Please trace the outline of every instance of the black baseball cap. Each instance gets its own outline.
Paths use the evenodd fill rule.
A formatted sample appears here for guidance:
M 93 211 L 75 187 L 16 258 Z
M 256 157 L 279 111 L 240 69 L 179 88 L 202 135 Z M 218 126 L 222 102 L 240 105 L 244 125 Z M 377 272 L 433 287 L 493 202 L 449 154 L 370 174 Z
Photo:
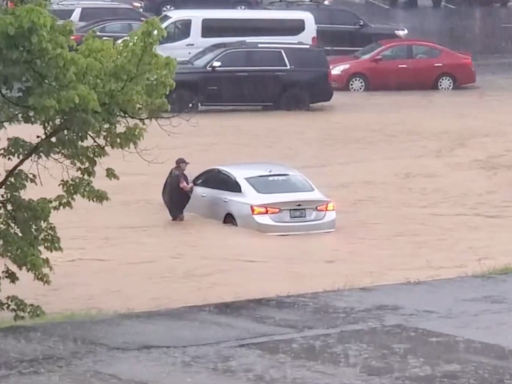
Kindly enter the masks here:
M 183 158 L 179 157 L 181 158 L 176 159 L 175 164 L 177 165 L 184 164 L 188 164 L 186 165 L 191 164 Z

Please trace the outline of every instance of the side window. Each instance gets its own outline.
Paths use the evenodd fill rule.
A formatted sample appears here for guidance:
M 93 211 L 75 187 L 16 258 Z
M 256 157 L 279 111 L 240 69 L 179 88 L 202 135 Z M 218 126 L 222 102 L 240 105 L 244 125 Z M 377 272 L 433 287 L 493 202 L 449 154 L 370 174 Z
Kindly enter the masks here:
M 304 19 L 274 19 L 263 18 L 259 19 L 203 19 L 201 25 L 201 37 L 206 38 L 233 37 L 241 38 L 244 37 L 263 37 L 270 36 L 274 37 L 287 36 L 297 36 L 304 32 L 305 28 L 305 23 Z
M 433 59 L 439 57 L 442 53 L 442 51 L 438 49 L 431 47 L 427 46 L 413 45 L 412 48 L 412 55 L 414 59 Z
M 381 56 L 383 61 L 404 60 L 408 59 L 408 46 L 406 45 L 401 45 L 393 47 L 392 47 L 382 52 L 380 55 Z
M 223 172 L 218 170 L 214 177 L 214 183 L 213 188 L 219 190 L 236 193 L 241 193 L 241 188 L 238 182 Z
M 214 169 L 210 169 L 210 170 L 205 171 L 197 176 L 193 179 L 193 185 L 198 186 L 206 188 L 212 188 L 213 185 L 215 180 L 215 176 L 218 171 L 219 170 Z
M 323 50 L 315 49 L 296 48 L 294 49 L 287 49 L 286 54 L 289 64 L 291 68 L 314 69 L 329 69 L 329 64 Z
M 133 31 L 135 31 L 139 29 L 142 25 L 142 23 L 136 23 L 132 22 L 131 25 Z
M 218 57 L 213 61 L 220 61 L 221 63 L 220 68 L 240 68 L 248 66 L 247 54 L 247 50 L 234 50 L 236 51 L 231 51 L 223 54 Z
M 49 12 L 58 19 L 61 20 L 69 20 L 73 14 L 75 10 L 73 9 L 50 9 Z
M 191 34 L 191 30 L 192 22 L 189 18 L 185 20 L 179 20 L 168 25 L 166 28 L 167 35 L 161 40 L 161 44 L 170 44 L 185 40 L 189 38 Z
M 351 12 L 343 10 L 332 10 L 330 13 L 331 20 L 330 25 L 349 26 L 356 26 L 362 18 Z
M 263 68 L 287 68 L 287 65 L 285 59 L 281 50 L 254 50 L 252 51 L 248 51 L 248 66 L 252 67 Z
M 79 22 L 88 22 L 102 19 L 112 17 L 110 14 L 105 15 L 106 8 L 82 8 L 81 10 Z
M 131 23 L 111 23 L 98 28 L 97 32 L 99 33 L 110 34 L 127 34 L 131 32 L 132 31 L 132 27 Z

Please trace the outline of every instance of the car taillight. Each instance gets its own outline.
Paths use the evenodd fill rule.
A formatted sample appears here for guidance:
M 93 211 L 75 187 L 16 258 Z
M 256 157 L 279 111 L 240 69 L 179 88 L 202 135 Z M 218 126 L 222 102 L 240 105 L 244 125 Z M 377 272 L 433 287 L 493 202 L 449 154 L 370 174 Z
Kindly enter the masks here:
M 312 43 L 310 44 L 316 46 L 317 44 L 317 36 L 315 36 L 312 38 Z
M 335 205 L 333 202 L 329 202 L 329 203 L 324 204 L 316 207 L 317 211 L 325 212 L 330 211 L 335 211 Z
M 252 215 L 261 215 L 276 214 L 282 211 L 280 210 L 282 209 L 269 207 L 256 206 L 251 206 L 251 209 Z
M 77 43 L 80 43 L 82 40 L 82 36 L 80 35 L 75 35 L 71 36 L 71 39 Z

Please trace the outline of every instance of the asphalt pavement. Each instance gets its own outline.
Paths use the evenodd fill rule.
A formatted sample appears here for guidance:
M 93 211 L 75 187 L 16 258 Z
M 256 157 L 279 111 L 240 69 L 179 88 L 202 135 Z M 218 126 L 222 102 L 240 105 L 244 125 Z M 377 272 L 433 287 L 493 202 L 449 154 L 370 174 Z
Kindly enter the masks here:
M 512 277 L 503 276 L 490 278 L 468 278 L 301 295 L 118 316 L 106 319 L 10 328 L 0 330 L 0 384 L 115 384 L 119 383 L 134 384 L 285 384 L 378 384 L 396 383 L 435 384 L 487 384 L 512 383 Z

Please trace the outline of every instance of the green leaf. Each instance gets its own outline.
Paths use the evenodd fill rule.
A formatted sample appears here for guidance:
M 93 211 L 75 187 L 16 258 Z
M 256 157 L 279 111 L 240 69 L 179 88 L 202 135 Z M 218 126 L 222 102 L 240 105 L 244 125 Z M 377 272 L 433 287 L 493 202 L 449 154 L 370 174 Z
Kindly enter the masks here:
M 0 109 L 1 130 L 10 125 L 9 136 L 0 149 L 0 159 L 11 167 L 0 175 L 0 254 L 5 266 L 0 273 L 0 311 L 11 312 L 15 320 L 42 315 L 44 311 L 35 303 L 27 303 L 18 296 L 2 297 L 2 284 L 17 284 L 22 272 L 27 273 L 43 285 L 51 284 L 52 267 L 48 254 L 62 251 L 61 240 L 51 218 L 54 212 L 64 209 L 72 209 L 75 201 L 80 198 L 100 205 L 109 200 L 108 193 L 94 186 L 98 165 L 113 151 L 134 150 L 143 139 L 152 118 L 157 118 L 168 108 L 166 96 L 174 86 L 173 77 L 176 64 L 174 60 L 157 55 L 155 48 L 165 32 L 156 18 L 150 19 L 124 43 L 116 45 L 88 35 L 80 47 L 72 48 L 73 23 L 60 23 L 47 11 L 47 3 L 28 0 L 19 0 L 14 8 L 0 8 Z M 62 175 L 59 185 L 62 191 L 54 196 L 36 199 L 28 198 L 26 192 L 29 185 L 40 185 L 40 174 L 55 166 L 62 170 L 52 176 Z M 14 124 L 31 124 L 39 127 L 37 134 L 28 139 L 23 130 L 16 130 Z M 115 169 L 105 168 L 105 176 L 110 180 L 119 180 Z

